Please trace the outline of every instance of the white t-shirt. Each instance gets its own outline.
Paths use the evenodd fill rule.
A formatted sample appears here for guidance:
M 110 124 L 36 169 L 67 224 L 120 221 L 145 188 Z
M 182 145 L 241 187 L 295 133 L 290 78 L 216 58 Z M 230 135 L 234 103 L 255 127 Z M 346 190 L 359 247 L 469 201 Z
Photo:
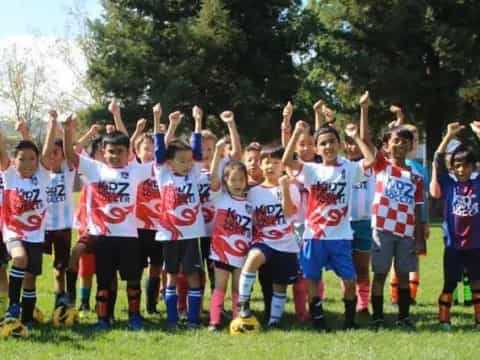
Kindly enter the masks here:
M 354 184 L 352 189 L 351 208 L 351 221 L 371 220 L 372 215 L 372 210 L 373 202 L 375 194 L 375 188 L 376 184 L 375 177 L 373 171 L 367 171 L 364 175 L 360 181 Z
M 161 209 L 161 199 L 159 190 L 155 176 L 151 176 L 150 178 L 142 182 L 139 186 L 137 195 L 136 214 L 138 221 L 138 228 L 143 229 L 154 230 L 158 229 Z
M 56 230 L 71 229 L 73 220 L 73 190 L 76 172 L 76 169 L 69 169 L 68 164 L 64 162 L 60 173 L 50 172 L 50 183 L 47 189 L 47 202 L 49 206 L 46 216 L 46 231 Z
M 246 199 L 237 199 L 225 192 L 211 192 L 211 199 L 215 209 L 214 223 L 211 244 L 211 250 L 210 259 L 217 261 L 239 268 L 243 266 L 247 256 L 252 238 L 252 208 Z
M 293 223 L 296 217 L 287 218 L 284 214 L 282 206 L 282 195 L 280 187 L 266 187 L 261 185 L 257 185 L 249 190 L 248 195 L 248 200 L 253 208 L 253 222 L 254 226 L 253 243 L 263 243 L 276 250 L 284 252 L 295 253 L 299 251 L 298 245 L 295 236 Z M 301 204 L 300 194 L 296 185 L 291 184 L 289 188 L 292 201 L 298 209 Z
M 362 178 L 363 172 L 362 167 L 363 161 L 357 162 L 352 162 L 344 158 L 338 157 L 336 166 L 328 166 L 323 164 L 305 163 L 302 170 L 304 185 L 309 191 L 306 216 L 304 239 L 327 240 L 351 240 L 353 236 L 352 230 L 350 224 L 350 206 L 352 187 L 354 183 L 358 183 Z
M 201 209 L 198 181 L 201 173 L 201 163 L 195 163 L 191 172 L 185 176 L 180 176 L 176 175 L 169 169 L 167 164 L 157 164 L 155 167 L 155 174 L 161 197 L 161 214 L 155 240 L 162 241 L 179 240 L 197 238 L 206 236 L 205 224 Z
M 88 226 L 89 234 L 97 236 L 138 237 L 137 226 L 137 220 L 134 212 L 137 196 L 138 185 L 150 177 L 153 170 L 153 163 L 140 164 L 135 161 L 129 163 L 126 167 L 120 168 L 112 168 L 103 163 L 81 155 L 79 163 L 78 169 L 86 180 L 89 185 L 89 190 L 87 193 L 86 205 Z
M 50 172 L 40 164 L 32 178 L 22 178 L 12 164 L 9 164 L 8 168 L 2 172 L 4 184 L 3 197 L 3 233 L 4 241 L 19 239 L 26 242 L 41 243 L 44 241 L 45 229 L 45 218 L 48 206 L 47 201 L 47 194 L 46 190 L 49 184 L 50 180 L 49 176 Z

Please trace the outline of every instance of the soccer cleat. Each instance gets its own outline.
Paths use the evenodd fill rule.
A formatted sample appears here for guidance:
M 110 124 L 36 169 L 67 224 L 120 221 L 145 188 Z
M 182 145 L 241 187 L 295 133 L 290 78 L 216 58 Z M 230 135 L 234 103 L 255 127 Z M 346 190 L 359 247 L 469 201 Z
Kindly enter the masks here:
M 100 319 L 93 325 L 93 329 L 96 331 L 105 331 L 109 329 L 110 327 L 110 323 L 108 322 L 109 321 L 104 319 Z
M 128 325 L 129 330 L 134 331 L 139 331 L 143 329 L 143 320 L 139 313 L 135 314 L 133 314 L 129 316 Z
M 447 322 L 442 322 L 438 325 L 440 325 L 440 329 L 443 331 L 450 331 L 452 330 L 452 326 L 451 323 Z
M 343 330 L 357 330 L 359 329 L 359 325 L 354 322 L 344 322 L 343 326 Z
M 0 336 L 5 337 L 27 337 L 28 335 L 28 331 L 27 327 L 23 325 L 20 321 L 20 320 L 14 318 L 10 318 L 10 320 L 4 320 L 0 326 Z
M 196 330 L 201 328 L 200 324 L 191 322 L 186 322 L 185 327 L 188 330 Z
M 417 328 L 415 328 L 415 324 L 408 318 L 405 318 L 396 321 L 396 326 L 401 329 L 407 331 L 413 331 Z
M 240 308 L 239 315 L 240 318 L 245 319 L 252 317 L 252 313 L 250 309 L 250 305 L 249 301 L 247 301 L 245 302 L 240 304 Z
M 259 321 L 253 316 L 248 317 L 250 318 L 245 318 L 239 317 L 233 320 L 230 324 L 229 330 L 230 334 L 234 336 L 244 334 L 252 334 L 259 333 L 261 327 Z
M 89 317 L 90 315 L 90 306 L 87 304 L 81 304 L 78 310 L 80 320 L 81 319 L 85 319 Z
M 35 307 L 34 310 L 33 315 L 33 319 L 35 323 L 39 324 L 43 324 L 45 321 L 45 316 L 41 310 L 37 307 Z
M 21 308 L 19 304 L 13 304 L 9 306 L 5 315 L 4 320 L 6 322 L 17 320 L 21 317 L 20 316 Z
M 372 330 L 377 331 L 381 330 L 385 328 L 385 322 L 383 318 L 373 320 L 370 324 L 370 328 L 371 326 Z
M 221 327 L 220 325 L 210 324 L 208 328 L 208 331 L 212 333 L 216 333 L 221 332 Z
M 68 307 L 65 305 L 61 305 L 56 308 L 52 317 L 54 327 L 70 327 L 77 323 L 78 323 L 79 317 L 78 311 L 72 307 Z
M 327 325 L 324 317 L 323 316 L 319 318 L 317 318 L 312 320 L 313 329 L 319 332 L 326 332 L 330 331 L 330 330 Z

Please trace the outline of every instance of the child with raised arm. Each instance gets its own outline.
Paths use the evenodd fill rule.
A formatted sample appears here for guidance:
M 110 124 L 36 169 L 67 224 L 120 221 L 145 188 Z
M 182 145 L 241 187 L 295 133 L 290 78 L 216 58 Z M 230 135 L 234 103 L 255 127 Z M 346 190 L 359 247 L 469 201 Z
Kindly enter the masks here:
M 200 326 L 201 289 L 200 274 L 202 267 L 202 262 L 199 243 L 198 239 L 206 235 L 204 219 L 201 212 L 200 198 L 197 181 L 200 175 L 202 165 L 201 142 L 201 118 L 195 118 L 195 129 L 193 137 L 193 148 L 188 144 L 180 140 L 175 139 L 169 142 L 166 149 L 164 127 L 160 122 L 160 118 L 155 117 L 154 121 L 155 143 L 155 156 L 156 162 L 155 173 L 161 196 L 161 213 L 160 224 L 157 229 L 156 240 L 165 242 L 164 251 L 165 270 L 167 274 L 167 287 L 165 297 L 168 327 L 172 330 L 176 328 L 179 318 L 177 307 L 178 298 L 176 287 L 177 275 L 181 267 L 187 278 L 189 284 L 187 326 L 193 328 Z M 170 121 L 174 121 L 183 116 L 179 111 L 169 114 Z
M 50 120 L 44 147 L 41 155 L 34 142 L 21 140 L 15 148 L 13 160 L 9 159 L 6 149 L 4 138 L 0 133 L 0 170 L 4 182 L 3 199 L 3 235 L 5 244 L 12 261 L 9 278 L 9 306 L 6 313 L 3 326 L 9 327 L 10 333 L 21 335 L 25 333 L 24 325 L 31 326 L 36 302 L 36 277 L 42 274 L 42 253 L 45 234 L 45 218 L 47 210 L 47 188 L 49 181 L 48 158 L 53 148 L 57 115 L 56 111 L 50 111 Z M 20 299 L 23 284 L 22 303 Z
M 293 157 L 296 144 L 302 133 L 307 130 L 307 124 L 300 120 L 296 126 L 283 157 L 283 163 L 294 171 L 300 171 L 304 184 L 309 190 L 308 204 L 306 217 L 303 248 L 301 252 L 301 265 L 304 277 L 308 280 L 309 284 L 308 292 L 310 304 L 310 313 L 314 328 L 321 330 L 326 329 L 322 303 L 318 296 L 317 290 L 318 282 L 322 277 L 322 270 L 328 266 L 344 281 L 345 287 L 344 301 L 345 305 L 345 315 L 344 328 L 349 329 L 356 328 L 355 319 L 357 300 L 355 289 L 355 282 L 356 276 L 352 256 L 352 243 L 353 235 L 350 223 L 350 206 L 352 185 L 361 179 L 362 171 L 369 168 L 373 165 L 374 157 L 370 149 L 360 138 L 355 124 L 346 129 L 346 134 L 356 141 L 364 157 L 361 162 L 352 162 L 338 156 L 340 149 L 340 137 L 337 131 L 331 126 L 324 126 L 318 130 L 316 139 L 317 151 L 323 158 L 323 164 L 305 163 L 301 164 L 295 161 Z
M 245 261 L 252 238 L 252 208 L 246 197 L 248 189 L 248 177 L 245 165 L 237 160 L 231 160 L 221 169 L 221 161 L 225 148 L 225 140 L 220 140 L 216 146 L 211 171 L 211 198 L 215 210 L 213 231 L 211 245 L 210 258 L 213 262 L 215 274 L 215 287 L 211 299 L 209 331 L 219 331 L 221 324 L 221 318 L 228 281 L 231 273 L 232 283 L 232 305 L 233 317 L 236 317 L 238 309 L 238 286 L 241 269 Z
M 478 195 L 480 191 L 480 178 L 476 168 L 476 159 L 471 149 L 464 145 L 458 146 L 451 155 L 450 160 L 451 173 L 447 170 L 445 159 L 445 153 L 449 143 L 464 127 L 457 123 L 448 124 L 447 133 L 435 153 L 434 170 L 431 188 L 437 183 L 440 191 L 439 195 L 444 199 L 444 219 L 445 247 L 443 260 L 444 272 L 443 290 L 439 298 L 439 321 L 443 329 L 451 330 L 450 315 L 450 308 L 452 304 L 452 294 L 457 284 L 462 278 L 464 267 L 469 275 L 471 283 L 476 327 L 480 329 L 480 268 L 479 264 L 480 258 L 480 205 Z M 471 126 L 476 135 L 480 136 L 480 124 L 473 122 Z

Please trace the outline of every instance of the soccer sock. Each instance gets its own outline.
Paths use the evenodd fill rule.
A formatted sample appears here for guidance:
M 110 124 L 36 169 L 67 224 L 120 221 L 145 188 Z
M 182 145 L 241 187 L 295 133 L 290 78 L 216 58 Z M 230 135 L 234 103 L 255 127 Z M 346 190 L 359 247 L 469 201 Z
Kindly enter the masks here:
M 450 310 L 452 303 L 452 301 L 453 297 L 451 293 L 447 293 L 443 292 L 440 296 L 438 301 L 439 307 L 439 311 L 438 316 L 440 324 L 441 323 L 450 323 Z
M 149 277 L 147 281 L 146 292 L 146 303 L 147 311 L 151 311 L 155 310 L 158 301 L 158 297 L 160 284 L 160 278 L 158 277 Z
M 264 307 L 264 316 L 267 321 L 270 315 L 271 307 L 271 303 L 273 295 L 273 284 L 270 269 L 264 266 L 260 268 L 259 275 L 259 280 L 263 297 Z
M 76 289 L 78 274 L 78 272 L 76 272 L 68 270 L 66 273 L 66 285 L 67 293 L 72 304 L 75 304 L 76 296 Z
M 390 298 L 392 303 L 396 305 L 399 301 L 398 279 L 394 270 L 392 270 L 391 277 L 391 283 L 390 281 L 391 289 L 391 294 Z
M 178 303 L 178 311 L 181 313 L 185 312 L 187 308 L 187 301 L 188 283 L 187 278 L 183 273 L 179 273 L 177 276 L 177 281 Z
M 355 299 L 344 299 L 345 313 L 345 324 L 350 325 L 354 324 L 355 320 L 356 309 L 357 303 L 357 297 L 353 298 Z
M 128 306 L 128 310 L 129 316 L 140 313 L 141 291 L 140 285 L 136 285 L 138 286 L 128 286 L 127 288 Z
M 55 293 L 55 301 L 54 308 L 57 308 L 59 305 L 60 301 L 65 294 L 64 292 L 58 292 L 60 293 Z
M 99 320 L 107 320 L 108 322 L 109 316 L 109 290 L 99 290 L 97 291 L 96 300 L 96 309 L 97 315 Z
M 384 315 L 383 310 L 383 304 L 384 300 L 383 295 L 373 295 L 372 293 L 371 299 L 373 314 L 373 320 L 376 320 L 383 319 Z
M 270 315 L 268 323 L 270 325 L 277 323 L 279 323 L 283 314 L 285 305 L 286 303 L 287 297 L 286 293 L 283 293 L 273 292 Z
M 9 278 L 9 299 L 10 305 L 16 304 L 20 304 L 20 298 L 22 286 L 23 281 L 25 272 L 24 269 L 21 269 L 15 266 L 12 266 L 10 271 Z
M 357 304 L 357 309 L 360 310 L 368 309 L 369 300 L 370 288 L 370 281 L 368 277 L 364 278 L 362 278 L 357 280 L 356 288 L 357 292 L 358 303 Z
M 412 272 L 414 273 L 410 273 L 409 284 L 410 296 L 412 300 L 416 300 L 418 290 L 420 281 L 420 276 L 418 272 Z
M 303 277 L 299 276 L 296 283 L 293 286 L 293 294 L 295 310 L 296 315 L 298 320 L 303 321 L 308 320 L 307 306 L 306 308 L 307 298 L 307 282 Z
M 110 289 L 109 293 L 108 302 L 107 300 L 108 306 L 108 315 L 109 319 L 114 319 L 115 309 L 116 302 L 117 296 L 117 288 L 113 289 Z
M 81 287 L 80 290 L 80 302 L 82 305 L 86 305 L 89 309 L 90 305 L 90 300 L 91 288 L 89 287 Z
M 179 318 L 178 314 L 177 305 L 178 299 L 177 290 L 175 286 L 171 287 L 167 287 L 166 289 L 165 296 L 165 302 L 167 313 L 167 319 L 169 323 L 177 323 Z
M 237 318 L 238 317 L 239 305 L 239 296 L 238 292 L 234 291 L 233 290 L 231 295 L 232 297 L 232 315 L 233 319 Z
M 255 281 L 256 274 L 255 273 L 247 272 L 242 272 L 240 276 L 239 283 L 239 303 L 242 304 L 248 301 L 249 300 L 253 285 Z
M 27 324 L 32 323 L 33 321 L 33 315 L 36 303 L 36 290 L 34 289 L 23 289 L 22 304 L 22 320 L 21 318 L 22 323 Z
M 310 316 L 313 322 L 323 320 L 324 316 L 323 311 L 322 300 L 318 297 L 314 297 L 310 303 L 309 304 L 309 308 Z
M 476 324 L 480 324 L 480 290 L 473 290 L 472 293 L 472 303 L 474 307 L 475 319 Z
M 400 288 L 398 292 L 399 296 L 398 297 L 398 304 L 399 308 L 398 319 L 402 320 L 409 317 L 409 312 L 411 300 L 410 297 L 410 289 L 408 288 L 402 289 L 404 288 Z
M 201 289 L 200 287 L 196 288 L 190 288 L 188 291 L 188 305 L 187 322 L 194 324 L 200 324 L 200 311 L 202 298 Z
M 326 286 L 324 281 L 323 280 L 319 280 L 321 281 L 318 281 L 318 297 L 323 301 L 325 297 L 325 292 Z
M 221 322 L 221 314 L 223 307 L 225 295 L 225 292 L 219 289 L 214 289 L 211 299 L 210 310 L 210 324 L 213 325 L 219 325 Z

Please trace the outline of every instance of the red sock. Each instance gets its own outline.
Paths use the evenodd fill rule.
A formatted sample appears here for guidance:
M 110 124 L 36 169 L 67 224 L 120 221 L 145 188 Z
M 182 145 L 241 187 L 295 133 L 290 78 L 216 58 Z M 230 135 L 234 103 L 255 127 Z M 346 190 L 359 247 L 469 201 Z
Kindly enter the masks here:
M 225 295 L 225 292 L 219 289 L 214 289 L 211 300 L 210 309 L 210 324 L 213 325 L 220 325 L 221 321 L 221 312 L 222 312 Z
M 187 278 L 184 273 L 179 273 L 177 276 L 177 282 L 178 304 L 178 309 L 179 313 L 183 313 L 186 312 L 187 306 L 187 301 L 188 283 Z
M 325 292 L 325 288 L 326 286 L 323 280 L 320 280 L 318 283 L 318 296 L 322 301 L 324 300 Z
M 127 287 L 128 307 L 128 311 L 130 315 L 133 314 L 138 314 L 140 311 L 140 306 L 141 292 L 140 288 L 134 287 Z
M 357 287 L 357 310 L 361 310 L 368 309 L 369 303 L 370 286 L 370 282 L 369 277 L 365 278 L 362 278 L 357 280 L 356 289 Z
M 398 304 L 399 297 L 398 290 L 399 288 L 398 279 L 393 269 L 392 268 L 391 279 L 391 283 L 390 281 L 391 289 L 391 302 L 395 304 Z
M 414 272 L 409 274 L 409 281 L 410 295 L 411 299 L 416 300 L 418 290 L 419 286 L 420 276 L 418 272 Z
M 306 305 L 307 301 L 307 282 L 300 274 L 297 281 L 293 286 L 293 295 L 294 299 L 295 311 L 297 317 L 300 321 L 304 321 L 308 320 L 309 316 Z

